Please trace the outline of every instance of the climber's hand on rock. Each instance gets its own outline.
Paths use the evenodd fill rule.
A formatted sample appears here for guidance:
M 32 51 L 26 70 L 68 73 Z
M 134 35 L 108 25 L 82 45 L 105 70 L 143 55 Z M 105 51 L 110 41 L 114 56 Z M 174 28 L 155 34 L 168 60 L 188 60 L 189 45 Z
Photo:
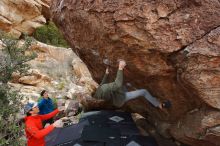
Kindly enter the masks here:
M 123 60 L 119 60 L 119 70 L 123 70 L 126 65 L 126 62 Z

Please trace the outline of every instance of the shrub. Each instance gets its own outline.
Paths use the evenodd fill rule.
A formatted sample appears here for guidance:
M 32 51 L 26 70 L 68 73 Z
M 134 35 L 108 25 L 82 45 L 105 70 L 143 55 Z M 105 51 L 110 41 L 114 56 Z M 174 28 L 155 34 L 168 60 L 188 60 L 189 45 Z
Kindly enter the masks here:
M 21 139 L 18 139 L 23 135 L 22 131 L 23 127 L 19 123 L 17 116 L 18 113 L 21 109 L 22 105 L 21 100 L 22 100 L 22 96 L 17 93 L 19 92 L 14 91 L 9 87 L 7 83 L 11 79 L 13 71 L 14 72 L 18 72 L 24 75 L 29 67 L 29 66 L 25 63 L 30 60 L 36 57 L 36 55 L 34 54 L 26 55 L 25 52 L 28 49 L 32 42 L 30 38 L 26 38 L 24 43 L 23 45 L 18 43 L 18 40 L 10 38 L 6 36 L 1 32 L 0 33 L 0 40 L 2 45 L 2 49 L 0 49 L 0 145 L 9 146 L 22 146 L 24 145 Z
M 34 36 L 35 39 L 39 41 L 47 44 L 56 46 L 61 47 L 69 47 L 67 43 L 64 39 L 63 37 L 56 26 L 53 22 L 49 22 L 49 23 L 36 29 L 36 30 L 33 36 Z
M 63 90 L 65 88 L 65 84 L 64 81 L 60 81 L 60 83 L 59 83 L 57 88 L 59 89 L 57 90 Z
M 22 131 L 23 127 L 23 124 L 19 124 L 19 122 L 16 115 L 19 110 L 20 112 L 20 109 L 22 105 L 20 101 L 22 100 L 22 96 L 18 95 L 17 92 L 13 91 L 11 91 L 9 87 L 4 85 L 0 87 L 0 98 L 1 96 L 0 103 L 0 145 L 9 146 L 22 146 L 22 142 L 20 142 L 19 138 L 23 135 Z

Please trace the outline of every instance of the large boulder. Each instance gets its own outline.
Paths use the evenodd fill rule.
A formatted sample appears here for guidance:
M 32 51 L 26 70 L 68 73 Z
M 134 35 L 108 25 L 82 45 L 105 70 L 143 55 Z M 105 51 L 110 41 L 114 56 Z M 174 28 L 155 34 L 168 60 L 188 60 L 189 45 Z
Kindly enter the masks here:
M 49 7 L 50 1 L 48 0 L 44 0 L 44 2 L 40 0 L 1 0 L 0 3 L 0 29 L 4 31 L 9 32 L 12 36 L 16 37 L 20 37 L 22 33 L 31 34 L 32 34 L 37 27 L 41 26 L 47 22 L 45 17 L 49 17 L 48 11 L 49 13 Z M 44 17 L 43 13 L 44 14 L 46 15 Z
M 53 19 L 73 48 L 87 65 L 94 79 L 99 82 L 104 74 L 105 67 L 103 62 L 109 60 L 112 72 L 116 72 L 117 66 L 117 59 L 121 58 L 126 60 L 128 64 L 125 71 L 125 82 L 130 83 L 136 88 L 145 88 L 149 90 L 153 96 L 157 97 L 161 101 L 169 99 L 172 103 L 172 109 L 161 111 L 153 107 L 143 99 L 134 100 L 127 104 L 125 108 L 135 112 L 139 112 L 158 127 L 166 127 L 166 129 L 159 129 L 159 131 L 164 131 L 168 130 L 172 136 L 182 141 L 191 145 L 218 145 L 220 131 L 218 127 L 219 121 L 213 117 L 218 117 L 220 106 L 220 94 L 219 90 L 220 80 L 219 76 L 220 72 L 220 38 L 220 2 L 217 0 L 162 0 L 149 1 L 139 0 L 118 1 L 112 0 L 77 0 L 52 0 L 51 10 Z M 111 74 L 112 78 L 116 74 Z M 169 126 L 159 126 L 161 125 L 171 125 Z M 212 122 L 208 122 L 210 118 Z M 213 132 L 211 134 L 207 130 Z

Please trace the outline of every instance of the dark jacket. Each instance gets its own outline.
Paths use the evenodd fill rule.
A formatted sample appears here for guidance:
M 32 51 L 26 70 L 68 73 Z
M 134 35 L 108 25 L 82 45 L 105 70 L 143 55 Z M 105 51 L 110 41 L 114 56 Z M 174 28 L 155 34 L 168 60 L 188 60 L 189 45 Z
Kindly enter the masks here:
M 42 115 L 47 114 L 53 111 L 54 109 L 54 107 L 52 99 L 48 97 L 48 99 L 42 98 L 38 103 L 39 110 L 40 110 L 39 114 Z
M 98 99 L 111 101 L 114 106 L 120 107 L 124 104 L 125 98 L 125 92 L 123 88 L 123 72 L 122 70 L 118 70 L 117 75 L 115 81 L 110 83 L 106 83 L 107 81 L 107 74 L 105 74 L 102 81 L 100 85 L 97 89 L 95 93 L 94 98 Z

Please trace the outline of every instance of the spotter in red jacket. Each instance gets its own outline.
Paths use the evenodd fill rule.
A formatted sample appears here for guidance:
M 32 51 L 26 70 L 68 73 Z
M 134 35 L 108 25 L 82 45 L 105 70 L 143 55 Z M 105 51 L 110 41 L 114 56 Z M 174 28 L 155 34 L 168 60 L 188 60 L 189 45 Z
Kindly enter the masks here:
M 52 125 L 47 126 L 49 127 L 43 128 L 42 123 L 43 120 L 46 120 L 51 118 L 55 116 L 59 111 L 57 109 L 52 112 L 48 114 L 43 115 L 29 116 L 25 117 L 25 129 L 27 140 L 27 146 L 45 146 L 45 139 L 44 141 L 45 136 L 49 134 L 52 130 L 53 132 L 54 126 Z

